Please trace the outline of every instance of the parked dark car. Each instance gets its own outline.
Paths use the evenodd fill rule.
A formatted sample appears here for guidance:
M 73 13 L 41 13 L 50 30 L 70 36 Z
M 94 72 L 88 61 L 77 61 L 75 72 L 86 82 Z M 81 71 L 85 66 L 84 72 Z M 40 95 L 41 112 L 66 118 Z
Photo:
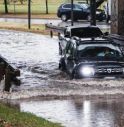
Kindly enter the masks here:
M 124 57 L 119 45 L 112 41 L 113 40 L 106 39 L 102 37 L 104 35 L 99 31 L 98 30 L 98 28 L 92 27 L 79 27 L 79 29 L 81 32 L 78 38 L 78 34 L 75 32 L 75 34 L 71 32 L 75 31 L 74 29 L 78 30 L 78 28 L 76 27 L 71 27 L 66 29 L 70 29 L 71 33 L 72 36 L 69 37 L 66 33 L 63 37 L 63 35 L 60 35 L 59 44 L 59 48 L 61 57 L 60 60 L 59 64 L 59 68 L 64 71 L 68 73 L 71 78 L 91 78 L 98 77 L 96 78 L 112 77 L 124 77 Z M 86 30 L 86 29 L 92 31 L 92 33 L 97 31 L 98 33 L 93 36 L 89 38 L 89 36 L 83 35 L 83 31 L 85 34 Z M 82 33 L 82 38 L 81 36 Z M 82 28 L 82 32 L 81 30 Z M 85 33 L 84 31 L 85 29 Z
M 74 20 L 79 20 L 83 19 L 81 20 L 86 20 L 90 21 L 91 17 L 90 16 L 90 6 L 87 4 L 74 4 L 73 6 Z M 71 4 L 67 3 L 65 4 L 60 5 L 60 7 L 58 9 L 57 16 L 61 18 L 62 21 L 66 21 L 70 19 L 71 19 Z M 96 19 L 100 21 L 102 21 L 106 19 L 106 16 L 104 10 L 98 9 L 97 8 L 96 15 Z

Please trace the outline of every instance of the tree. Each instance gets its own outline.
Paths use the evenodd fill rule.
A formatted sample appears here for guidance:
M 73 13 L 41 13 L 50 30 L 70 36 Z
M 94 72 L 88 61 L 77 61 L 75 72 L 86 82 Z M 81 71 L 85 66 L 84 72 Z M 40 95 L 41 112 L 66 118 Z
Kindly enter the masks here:
M 48 14 L 48 0 L 46 0 L 46 14 Z
M 87 5 L 89 2 L 90 1 L 86 0 Z
M 28 29 L 32 28 L 31 27 L 31 0 L 28 0 Z
M 8 14 L 8 11 L 7 0 L 4 0 L 5 10 L 5 14 Z

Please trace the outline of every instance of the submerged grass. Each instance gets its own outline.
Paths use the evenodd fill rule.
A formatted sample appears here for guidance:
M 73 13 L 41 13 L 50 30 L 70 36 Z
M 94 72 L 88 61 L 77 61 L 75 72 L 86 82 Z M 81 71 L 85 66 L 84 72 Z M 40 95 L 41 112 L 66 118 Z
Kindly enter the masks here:
M 0 127 L 60 127 L 60 124 L 52 123 L 46 120 L 39 117 L 37 117 L 34 115 L 30 113 L 28 113 L 20 112 L 19 110 L 9 107 L 8 106 L 4 104 L 0 104 Z

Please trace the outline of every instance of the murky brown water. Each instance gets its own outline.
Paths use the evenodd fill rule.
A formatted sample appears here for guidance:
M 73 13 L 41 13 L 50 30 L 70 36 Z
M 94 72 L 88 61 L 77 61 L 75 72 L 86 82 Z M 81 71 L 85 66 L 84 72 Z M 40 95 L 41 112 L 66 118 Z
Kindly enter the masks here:
M 20 109 L 21 111 L 30 112 L 49 120 L 54 122 L 58 122 L 67 127 L 123 127 L 124 125 L 124 99 L 98 99 L 94 100 L 74 99 L 70 99 L 68 100 L 52 100 L 40 101 L 42 100 L 24 102 L 20 103 Z
M 119 80 L 69 80 L 65 74 L 58 70 L 58 63 L 59 59 L 58 52 L 58 44 L 56 38 L 51 39 L 50 37 L 29 33 L 0 30 L 0 54 L 4 57 L 11 63 L 18 67 L 21 71 L 21 76 L 20 78 L 22 82 L 21 86 L 17 87 L 13 86 L 13 91 L 22 91 L 24 92 L 11 93 L 9 99 L 30 97 L 40 95 L 49 95 L 49 96 L 53 95 L 62 96 L 67 95 L 67 96 L 71 95 L 75 96 L 76 95 L 98 95 L 119 94 L 123 94 L 124 89 L 123 80 L 117 79 Z M 119 124 L 117 125 L 123 124 L 124 104 L 124 100 L 122 99 L 113 100 L 109 99 L 101 100 L 85 100 L 75 98 L 77 99 L 61 100 L 39 100 L 35 101 L 21 102 L 19 106 L 21 111 L 31 112 L 37 115 L 48 119 L 57 122 L 59 122 L 68 127 L 117 127 L 114 125 Z M 31 90 L 29 94 L 27 90 Z M 34 91 L 36 90 L 42 90 L 40 91 Z M 11 98 L 11 94 L 14 96 Z M 26 90 L 25 92 L 22 90 Z
M 59 70 L 58 67 L 59 58 L 58 51 L 58 41 L 56 37 L 52 39 L 48 36 L 46 36 L 35 34 L 23 32 L 19 32 L 3 30 L 0 30 L 0 54 L 4 57 L 11 63 L 18 67 L 21 71 L 21 78 L 20 76 L 21 82 L 22 82 L 20 87 L 13 86 L 12 90 L 15 91 L 31 90 L 30 93 L 25 92 L 19 93 L 11 93 L 14 95 L 9 97 L 12 98 L 27 98 L 32 96 L 45 95 L 45 96 L 50 94 L 51 95 L 63 96 L 78 95 L 93 95 L 102 94 L 100 95 L 108 94 L 123 93 L 124 88 L 123 81 L 124 80 L 73 80 L 69 80 L 68 76 Z M 40 90 L 39 92 L 35 91 L 34 93 L 34 90 Z
M 58 52 L 58 48 L 57 39 L 50 39 L 50 37 L 43 36 L 35 34 L 19 32 L 10 31 L 2 30 L 0 32 L 0 54 L 4 57 L 11 63 L 12 63 L 16 66 L 21 70 L 21 79 L 22 83 L 20 89 L 25 89 L 31 87 L 41 86 L 47 83 L 44 82 L 52 75 L 56 75 L 56 72 L 58 75 L 58 63 L 59 59 Z

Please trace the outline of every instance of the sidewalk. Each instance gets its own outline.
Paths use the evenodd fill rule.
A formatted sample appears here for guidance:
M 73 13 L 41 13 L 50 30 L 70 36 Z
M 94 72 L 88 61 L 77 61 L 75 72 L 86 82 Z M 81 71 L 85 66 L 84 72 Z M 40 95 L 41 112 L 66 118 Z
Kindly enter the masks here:
M 38 15 L 40 14 L 34 15 L 32 15 L 31 18 L 32 19 L 31 22 L 31 28 L 29 31 L 28 26 L 28 18 L 27 14 L 20 14 L 16 15 L 12 14 L 4 15 L 6 14 L 0 14 L 0 29 L 7 29 L 23 31 L 39 33 L 44 34 L 48 34 L 50 33 L 46 30 L 45 29 L 45 24 L 50 23 L 54 24 L 55 25 L 63 26 L 64 27 L 68 25 L 69 26 L 71 25 L 71 21 L 66 22 L 62 22 L 59 18 L 58 19 L 56 14 L 44 14 Z M 106 31 L 110 32 L 110 25 L 106 24 L 104 23 L 106 22 L 97 22 L 97 26 L 104 30 L 106 33 Z M 79 20 L 78 22 L 74 22 L 75 25 L 79 25 L 86 26 L 90 24 L 90 22 L 85 21 L 81 21 Z
M 31 32 L 36 33 L 43 34 L 47 35 L 45 34 L 49 34 L 49 31 L 45 30 L 45 24 L 37 24 L 35 23 L 31 25 L 31 29 L 29 31 L 28 26 L 28 24 L 24 22 L 17 23 L 15 22 L 8 22 L 0 21 L 0 29 L 16 30 L 19 31 Z M 38 14 L 34 15 L 35 14 L 31 15 L 31 18 L 34 19 L 47 19 L 45 20 L 49 19 L 47 20 L 54 19 L 52 20 L 57 19 L 58 19 L 56 14 Z M 17 19 L 15 18 L 20 19 L 27 19 L 28 17 L 28 15 L 26 14 L 0 14 L 0 18 L 4 18 Z
M 57 15 L 55 14 L 34 14 L 30 16 L 32 17 L 30 18 L 37 19 L 58 19 Z M 25 18 L 24 19 L 28 17 L 28 14 L 13 14 L 9 13 L 11 14 L 0 14 L 0 18 L 23 18 L 21 19 Z

